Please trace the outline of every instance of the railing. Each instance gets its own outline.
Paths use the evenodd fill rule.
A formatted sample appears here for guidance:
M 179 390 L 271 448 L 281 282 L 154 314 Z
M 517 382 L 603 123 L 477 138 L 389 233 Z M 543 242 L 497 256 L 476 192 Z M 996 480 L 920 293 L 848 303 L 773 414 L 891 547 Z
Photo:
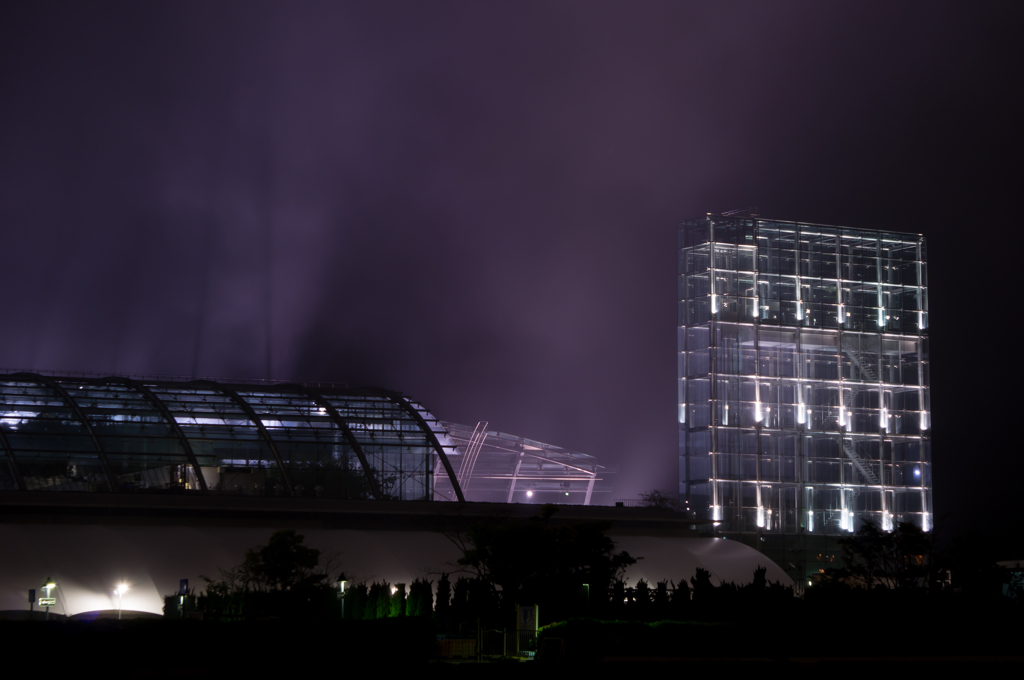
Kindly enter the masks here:
M 470 638 L 463 635 L 437 635 L 435 655 L 440 658 L 469 658 L 492 657 L 517 658 L 533 658 L 537 650 L 537 630 L 513 630 L 492 629 L 479 631 L 477 638 Z
M 642 499 L 618 499 L 614 501 L 615 507 L 658 507 L 659 503 L 655 501 L 651 501 Z

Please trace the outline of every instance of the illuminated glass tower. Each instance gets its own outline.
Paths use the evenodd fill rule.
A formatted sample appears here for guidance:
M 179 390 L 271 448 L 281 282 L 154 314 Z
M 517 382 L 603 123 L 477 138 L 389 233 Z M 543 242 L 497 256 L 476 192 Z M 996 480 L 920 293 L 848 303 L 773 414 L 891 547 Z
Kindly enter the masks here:
M 784 535 L 835 535 L 854 531 L 867 520 L 889 531 L 897 522 L 912 522 L 926 531 L 932 527 L 928 355 L 928 312 L 925 239 L 919 235 L 815 225 L 730 215 L 711 215 L 679 225 L 678 407 L 681 499 L 698 517 L 720 520 L 723 531 Z

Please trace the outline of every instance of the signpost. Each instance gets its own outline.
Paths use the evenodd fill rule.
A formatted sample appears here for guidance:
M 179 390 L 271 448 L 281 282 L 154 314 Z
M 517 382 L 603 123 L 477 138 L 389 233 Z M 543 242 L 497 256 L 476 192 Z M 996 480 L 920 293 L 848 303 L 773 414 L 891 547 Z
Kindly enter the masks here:
M 52 589 L 56 588 L 56 584 L 48 577 L 42 587 L 46 592 L 46 598 L 39 598 L 39 606 L 46 608 L 45 620 L 48 620 L 50 607 L 56 605 L 56 598 L 50 597 Z

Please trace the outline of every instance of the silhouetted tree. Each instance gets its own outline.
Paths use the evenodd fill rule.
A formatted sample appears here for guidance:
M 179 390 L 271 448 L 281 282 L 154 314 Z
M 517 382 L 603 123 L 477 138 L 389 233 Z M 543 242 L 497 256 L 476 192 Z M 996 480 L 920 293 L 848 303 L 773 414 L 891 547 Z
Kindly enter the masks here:
M 368 590 L 365 582 L 350 586 L 346 591 L 345 596 L 345 619 L 359 620 L 364 618 L 366 611 L 368 596 Z
M 669 492 L 656 489 L 651 490 L 640 494 L 641 500 L 646 507 L 651 507 L 661 509 L 676 509 L 678 505 L 677 497 Z
M 606 592 L 613 579 L 637 560 L 625 552 L 615 552 L 615 544 L 607 535 L 610 523 L 591 523 L 554 526 L 547 522 L 558 508 L 546 505 L 539 516 L 527 522 L 483 523 L 470 527 L 467 547 L 458 563 L 472 568 L 482 580 L 501 589 L 502 601 L 508 613 L 517 604 L 541 604 L 541 614 L 558 614 L 572 605 L 581 586 L 586 583 L 596 592 Z
M 691 597 L 689 585 L 685 579 L 681 579 L 678 584 L 673 583 L 673 587 L 671 593 L 671 609 L 673 617 L 681 619 L 686 617 L 690 613 Z
M 390 612 L 390 585 L 386 582 L 374 582 L 369 589 L 364 618 L 368 620 L 386 618 Z
M 329 602 L 334 590 L 328 568 L 320 563 L 320 551 L 304 545 L 304 537 L 293 530 L 281 530 L 272 534 L 267 544 L 248 550 L 245 559 L 241 564 L 229 569 L 220 569 L 220 579 L 214 579 L 201 575 L 206 583 L 206 593 L 203 597 L 203 605 L 211 612 L 232 610 L 232 619 L 245 611 L 245 616 L 314 617 L 328 617 L 327 611 L 337 612 L 337 602 Z
M 693 588 L 693 602 L 701 604 L 707 603 L 714 599 L 715 590 L 715 586 L 711 583 L 709 571 L 701 568 L 697 568 L 695 576 L 690 578 Z
M 436 601 L 434 609 L 434 616 L 442 628 L 446 628 L 450 620 L 451 600 L 451 589 L 449 577 L 446 573 L 442 573 L 438 583 Z
M 827 578 L 841 580 L 853 585 L 860 585 L 869 589 L 877 587 L 896 589 L 914 588 L 923 585 L 927 573 L 929 556 L 931 551 L 931 538 L 914 524 L 901 522 L 890 532 L 883 531 L 874 522 L 865 522 L 854 535 L 839 539 L 844 555 L 845 569 L 829 570 Z
M 409 593 L 406 603 L 405 615 L 409 617 L 417 617 L 430 616 L 432 613 L 432 584 L 429 580 L 417 579 L 410 586 Z
M 636 604 L 641 616 L 647 615 L 651 604 L 651 596 L 648 582 L 642 578 L 636 585 Z

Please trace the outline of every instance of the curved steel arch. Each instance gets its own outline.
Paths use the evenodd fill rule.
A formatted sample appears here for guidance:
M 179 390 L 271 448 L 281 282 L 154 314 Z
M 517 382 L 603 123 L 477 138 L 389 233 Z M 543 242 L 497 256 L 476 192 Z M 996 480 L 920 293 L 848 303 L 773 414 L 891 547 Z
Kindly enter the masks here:
M 17 463 L 13 450 L 2 428 L 0 428 L 0 445 L 4 448 L 7 459 L 12 469 L 12 472 L 18 484 L 19 490 L 26 491 L 26 486 Z
M 102 467 L 107 478 L 111 493 L 118 493 L 114 476 L 105 452 L 85 414 L 77 403 L 61 385 L 49 377 L 34 373 L 13 373 L 10 377 L 23 378 L 29 381 L 41 383 L 54 391 L 65 401 L 82 423 L 95 447 L 101 462 Z
M 391 401 L 398 404 L 418 422 L 423 430 L 427 432 L 432 443 L 439 456 L 452 484 L 459 502 L 466 502 L 463 492 L 451 465 L 436 434 L 423 417 L 421 413 L 404 397 L 398 393 L 385 392 L 384 395 Z
M 98 384 L 119 384 L 134 390 L 143 396 L 145 400 L 154 406 L 171 427 L 178 438 L 193 468 L 197 480 L 203 493 L 207 492 L 208 488 L 193 450 L 191 444 L 165 404 L 143 384 L 127 377 L 110 376 L 94 381 Z
M 206 380 L 195 380 L 186 384 L 206 386 L 220 391 L 237 404 L 256 426 L 261 436 L 271 451 L 278 465 L 289 496 L 294 496 L 294 489 L 280 453 L 276 445 L 259 416 L 245 400 L 232 388 L 214 381 Z
M 347 442 L 355 452 L 362 466 L 372 493 L 375 499 L 380 500 L 383 494 L 378 482 L 360 444 L 351 429 L 332 404 L 318 391 L 293 383 L 288 383 L 277 386 L 281 389 L 290 390 L 296 393 L 309 398 L 321 408 L 325 410 L 337 426 L 342 430 Z

